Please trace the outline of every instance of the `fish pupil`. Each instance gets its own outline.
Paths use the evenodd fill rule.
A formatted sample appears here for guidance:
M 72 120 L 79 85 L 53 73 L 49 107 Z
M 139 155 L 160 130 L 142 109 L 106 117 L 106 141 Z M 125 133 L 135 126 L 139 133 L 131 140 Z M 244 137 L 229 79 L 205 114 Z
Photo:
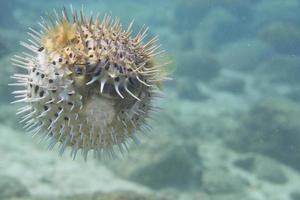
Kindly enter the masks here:
M 82 75 L 82 71 L 81 67 L 77 65 L 78 66 L 75 66 L 74 70 L 76 75 Z

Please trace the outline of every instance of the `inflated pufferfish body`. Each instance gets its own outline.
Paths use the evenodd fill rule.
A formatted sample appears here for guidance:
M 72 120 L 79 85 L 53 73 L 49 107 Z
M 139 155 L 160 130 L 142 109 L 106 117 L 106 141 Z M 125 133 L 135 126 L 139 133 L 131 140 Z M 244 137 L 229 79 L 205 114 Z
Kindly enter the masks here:
M 86 160 L 89 151 L 93 150 L 95 157 L 99 157 L 104 151 L 113 157 L 116 146 L 122 151 L 127 149 L 128 139 L 138 140 L 135 132 L 148 128 L 146 121 L 150 113 L 154 109 L 153 100 L 158 95 L 157 86 L 166 78 L 162 70 L 163 64 L 155 66 L 153 58 L 161 53 L 157 51 L 157 36 L 146 43 L 142 43 L 147 34 L 147 28 L 143 27 L 137 35 L 132 38 L 132 22 L 124 32 L 118 19 L 110 20 L 110 16 L 105 16 L 103 20 L 99 20 L 98 15 L 94 21 L 92 17 L 87 20 L 82 10 L 79 15 L 72 8 L 72 16 L 68 16 L 64 8 L 60 16 L 55 12 L 56 19 L 48 23 L 42 18 L 41 25 L 41 32 L 31 29 L 29 43 L 20 43 L 34 53 L 30 54 L 26 53 L 21 56 L 16 56 L 13 60 L 15 65 L 27 70 L 27 74 L 16 74 L 12 77 L 18 81 L 14 84 L 26 88 L 13 92 L 19 99 L 14 102 L 22 102 L 27 104 L 19 110 L 18 114 L 23 114 L 21 122 L 25 122 L 25 128 L 35 135 L 40 133 L 43 139 L 50 140 L 49 145 L 50 150 L 59 142 L 61 155 L 67 146 L 71 146 L 71 155 L 74 159 L 79 148 Z

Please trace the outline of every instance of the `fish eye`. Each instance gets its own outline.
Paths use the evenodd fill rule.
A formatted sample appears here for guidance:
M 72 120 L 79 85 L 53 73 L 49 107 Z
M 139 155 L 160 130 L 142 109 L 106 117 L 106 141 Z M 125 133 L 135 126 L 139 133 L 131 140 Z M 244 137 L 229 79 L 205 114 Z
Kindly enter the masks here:
M 82 67 L 79 65 L 75 65 L 74 67 L 74 71 L 76 75 L 82 75 L 83 73 Z

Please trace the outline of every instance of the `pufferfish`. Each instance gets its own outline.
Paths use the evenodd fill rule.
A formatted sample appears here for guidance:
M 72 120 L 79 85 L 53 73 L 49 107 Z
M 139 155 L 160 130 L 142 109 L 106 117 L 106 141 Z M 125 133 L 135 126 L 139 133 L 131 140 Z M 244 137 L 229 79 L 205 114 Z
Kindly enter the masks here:
M 14 65 L 23 68 L 27 72 L 20 74 L 15 74 L 11 77 L 17 81 L 12 86 L 19 86 L 23 88 L 13 92 L 17 100 L 11 103 L 20 103 L 25 104 L 18 111 L 25 129 L 34 135 L 40 135 L 42 141 L 49 141 L 49 150 L 58 145 L 59 153 L 63 154 L 66 148 L 70 148 L 71 157 L 75 159 L 77 152 L 80 151 L 86 160 L 88 155 L 91 150 L 97 159 L 103 155 L 116 156 L 116 150 L 122 152 L 128 150 L 128 144 L 132 141 L 139 142 L 138 133 L 146 131 L 150 127 L 148 121 L 156 107 L 153 101 L 161 95 L 160 86 L 167 76 L 164 72 L 166 63 L 157 63 L 157 56 L 161 56 L 164 51 L 159 48 L 157 36 L 144 42 L 149 28 L 143 26 L 137 34 L 133 34 L 133 20 L 129 25 L 127 29 L 123 30 L 119 18 L 112 19 L 107 14 L 100 20 L 99 15 L 87 17 L 84 13 L 83 9 L 78 12 L 71 7 L 71 14 L 63 8 L 61 14 L 54 10 L 54 14 L 46 21 L 42 16 L 40 24 L 40 30 L 29 28 L 30 39 L 20 44 L 30 51 L 16 56 L 12 59 Z

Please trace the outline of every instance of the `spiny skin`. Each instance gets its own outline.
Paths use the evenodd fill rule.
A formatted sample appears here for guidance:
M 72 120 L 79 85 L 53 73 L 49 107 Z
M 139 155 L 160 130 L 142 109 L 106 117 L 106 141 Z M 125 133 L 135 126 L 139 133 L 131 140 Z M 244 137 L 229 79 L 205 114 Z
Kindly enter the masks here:
M 157 85 L 166 78 L 162 70 L 163 65 L 154 65 L 154 57 L 159 55 L 156 36 L 144 45 L 143 41 L 147 34 L 147 28 L 143 27 L 137 35 L 132 38 L 132 22 L 127 30 L 123 31 L 118 19 L 113 21 L 106 15 L 101 22 L 98 17 L 87 20 L 82 10 L 79 18 L 77 12 L 72 10 L 72 21 L 64 9 L 60 17 L 55 11 L 56 21 L 50 26 L 43 18 L 40 24 L 43 30 L 39 31 L 31 29 L 29 43 L 20 43 L 34 53 L 25 53 L 21 56 L 16 56 L 13 60 L 14 65 L 25 68 L 28 73 L 22 74 L 16 74 L 12 77 L 18 81 L 14 85 L 25 87 L 12 93 L 19 99 L 12 103 L 22 102 L 26 105 L 21 108 L 17 114 L 23 114 L 21 122 L 25 123 L 24 127 L 34 135 L 38 134 L 42 135 L 42 139 L 49 140 L 49 148 L 51 149 L 59 142 L 61 155 L 67 146 L 71 147 L 71 156 L 75 159 L 78 150 L 80 150 L 86 160 L 89 151 L 93 150 L 95 157 L 100 157 L 104 151 L 113 157 L 117 146 L 121 152 L 126 149 L 129 138 L 138 142 L 136 132 L 148 129 L 147 120 L 150 114 L 154 110 L 153 99 L 158 96 Z

